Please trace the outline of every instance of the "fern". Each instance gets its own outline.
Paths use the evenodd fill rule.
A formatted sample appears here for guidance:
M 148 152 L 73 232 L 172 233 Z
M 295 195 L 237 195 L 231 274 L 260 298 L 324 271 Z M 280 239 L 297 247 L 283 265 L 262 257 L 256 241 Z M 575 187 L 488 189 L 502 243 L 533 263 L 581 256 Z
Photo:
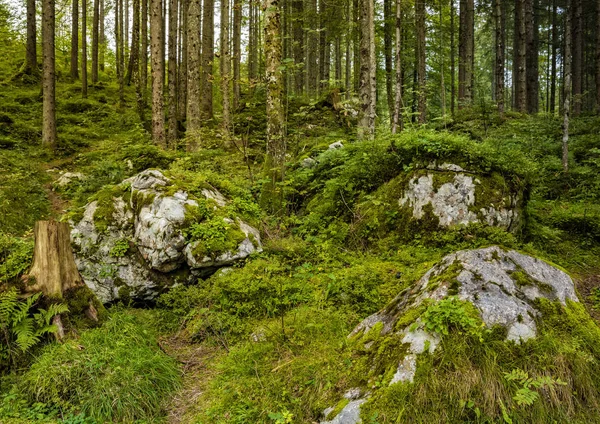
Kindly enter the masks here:
M 536 389 L 545 388 L 550 388 L 559 385 L 565 385 L 567 384 L 559 379 L 555 379 L 549 376 L 530 377 L 528 373 L 520 369 L 514 369 L 509 373 L 505 373 L 505 379 L 509 382 L 511 382 L 517 386 L 517 389 L 512 399 L 520 406 L 532 406 L 539 398 L 539 394 Z
M 39 309 L 34 313 L 35 306 L 42 294 L 38 292 L 24 300 L 20 300 L 16 289 L 12 288 L 0 294 L 0 337 L 3 341 L 0 346 L 0 365 L 8 361 L 14 364 L 18 356 L 24 353 L 40 342 L 44 335 L 51 334 L 57 331 L 57 327 L 51 324 L 52 318 L 57 315 L 68 312 L 67 306 L 62 304 L 52 304 L 46 309 Z

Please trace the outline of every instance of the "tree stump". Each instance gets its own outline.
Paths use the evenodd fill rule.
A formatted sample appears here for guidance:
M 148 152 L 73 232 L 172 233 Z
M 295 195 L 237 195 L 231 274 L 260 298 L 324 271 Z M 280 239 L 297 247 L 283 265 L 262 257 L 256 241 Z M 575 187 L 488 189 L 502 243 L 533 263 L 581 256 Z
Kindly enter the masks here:
M 85 285 L 75 263 L 70 240 L 70 228 L 68 224 L 54 221 L 38 221 L 35 225 L 35 242 L 33 264 L 29 273 L 26 277 L 25 292 L 40 292 L 51 298 L 62 298 L 64 293 L 70 289 Z

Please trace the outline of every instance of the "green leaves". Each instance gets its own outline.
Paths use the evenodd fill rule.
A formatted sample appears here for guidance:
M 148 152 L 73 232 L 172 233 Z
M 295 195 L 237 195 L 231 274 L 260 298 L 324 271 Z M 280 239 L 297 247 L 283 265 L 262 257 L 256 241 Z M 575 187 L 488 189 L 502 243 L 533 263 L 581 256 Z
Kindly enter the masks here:
M 530 377 L 528 373 L 518 368 L 504 374 L 504 378 L 509 382 L 518 387 L 512 399 L 520 406 L 531 406 L 539 397 L 538 389 L 547 388 L 551 388 L 557 385 L 565 385 L 567 384 L 559 379 L 555 379 L 549 376 Z
M 471 303 L 460 300 L 456 297 L 452 296 L 433 304 L 425 311 L 421 317 L 425 329 L 443 336 L 449 335 L 451 331 L 456 331 L 473 335 L 481 339 L 484 325 L 475 308 Z

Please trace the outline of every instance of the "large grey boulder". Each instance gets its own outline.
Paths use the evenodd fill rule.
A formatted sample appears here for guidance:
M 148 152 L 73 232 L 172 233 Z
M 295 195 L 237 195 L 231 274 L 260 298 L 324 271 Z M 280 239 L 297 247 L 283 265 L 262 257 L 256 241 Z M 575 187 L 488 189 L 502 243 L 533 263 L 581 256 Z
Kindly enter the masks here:
M 419 314 L 407 321 L 405 317 L 411 312 L 428 305 L 434 305 L 445 299 L 472 304 L 487 329 L 497 326 L 504 327 L 507 342 L 520 344 L 537 336 L 536 318 L 544 318 L 536 300 L 543 298 L 566 306 L 568 301 L 578 302 L 573 280 L 568 274 L 540 259 L 496 246 L 486 248 L 460 251 L 447 256 L 429 270 L 410 288 L 401 293 L 383 309 L 362 321 L 353 331 L 349 337 L 359 340 L 371 331 L 377 331 L 377 337 L 398 337 L 404 347 L 398 358 L 397 366 L 389 384 L 413 382 L 418 363 L 418 355 L 427 352 L 432 353 L 439 348 L 442 335 L 428 331 Z M 337 417 L 338 421 L 330 421 L 342 424 L 357 422 Z M 368 341 L 360 348 L 369 353 L 372 342 Z
M 72 241 L 77 265 L 86 283 L 104 303 L 121 298 L 148 300 L 175 284 L 188 282 L 209 274 L 221 267 L 231 265 L 262 249 L 259 231 L 236 216 L 229 216 L 226 208 L 228 200 L 214 188 L 203 188 L 196 196 L 178 188 L 176 183 L 159 171 L 148 170 L 122 182 L 119 186 L 106 189 L 85 207 L 82 218 L 72 224 Z M 214 228 L 212 234 L 224 239 L 222 245 L 208 244 L 201 237 L 195 240 L 185 234 L 193 225 L 210 225 Z M 203 210 L 204 215 L 199 218 L 199 210 Z

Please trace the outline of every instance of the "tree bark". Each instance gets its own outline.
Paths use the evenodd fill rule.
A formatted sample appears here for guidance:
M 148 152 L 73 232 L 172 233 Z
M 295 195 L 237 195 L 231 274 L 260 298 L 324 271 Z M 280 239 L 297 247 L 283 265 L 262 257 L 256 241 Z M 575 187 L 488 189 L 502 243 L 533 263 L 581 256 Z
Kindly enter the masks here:
M 187 84 L 188 62 L 188 0 L 179 0 L 180 32 L 179 36 L 180 54 L 180 62 L 178 74 L 178 97 L 179 103 L 178 108 L 179 118 L 178 118 L 181 123 L 185 122 L 187 118 L 187 99 L 188 89 Z
M 265 21 L 264 30 L 266 67 L 267 101 L 266 107 L 267 119 L 267 148 L 265 164 L 265 171 L 270 180 L 262 197 L 262 203 L 273 213 L 281 213 L 282 193 L 277 184 L 283 180 L 286 149 L 284 131 L 284 112 L 282 99 L 283 85 L 281 66 L 282 60 L 281 19 L 279 0 L 264 0 L 264 15 Z
M 362 0 L 352 0 L 352 7 L 354 24 L 352 28 L 353 42 L 353 70 L 354 80 L 353 85 L 355 94 L 360 95 L 361 75 L 361 60 L 360 43 L 362 26 L 360 22 L 362 16 L 360 4 Z
M 148 75 L 148 0 L 141 0 L 141 60 L 140 69 L 141 67 L 140 77 L 143 89 L 143 93 L 144 103 L 146 98 Z
M 426 51 L 425 53 L 426 40 L 425 36 L 426 30 L 425 25 L 426 15 L 425 0 L 416 0 L 415 8 L 416 41 L 416 59 L 418 90 L 418 121 L 420 124 L 424 124 L 426 120 Z
M 188 151 L 195 151 L 197 147 L 197 143 L 198 133 L 201 127 L 201 82 L 200 75 L 201 57 L 200 53 L 201 49 L 200 42 L 201 0 L 189 0 L 187 41 L 188 49 L 187 85 L 188 89 L 187 102 L 187 145 L 186 147 Z
M 600 0 L 596 0 L 596 29 L 595 27 L 596 34 L 596 95 L 596 103 L 597 113 L 600 114 Z
M 82 8 L 82 13 L 81 17 L 82 21 L 82 37 L 81 41 L 82 47 L 81 72 L 82 88 L 82 97 L 87 99 L 88 88 L 87 65 L 87 0 L 81 0 Z
M 319 40 L 317 30 L 317 4 L 316 0 L 308 0 L 308 13 L 310 25 L 307 36 L 308 38 L 308 48 L 306 64 L 307 84 L 309 95 L 313 97 L 317 95 L 319 78 L 318 61 L 318 46 Z
M 583 11 L 582 0 L 574 0 L 573 9 L 572 27 L 573 35 L 572 52 L 573 56 L 572 63 L 572 77 L 573 115 L 577 117 L 581 114 L 582 106 L 583 86 L 582 82 L 583 66 L 583 50 L 584 46 L 583 33 Z
M 71 38 L 71 48 L 70 71 L 70 75 L 73 80 L 77 80 L 79 77 L 78 57 L 79 53 L 79 4 L 78 0 L 72 0 L 72 15 Z
M 98 62 L 99 56 L 99 22 L 100 0 L 93 0 L 93 15 L 92 38 L 92 70 L 91 74 L 92 84 L 96 84 L 98 81 L 98 72 L 99 66 Z
M 84 285 L 75 263 L 71 247 L 70 228 L 67 223 L 52 221 L 37 221 L 34 227 L 35 241 L 33 264 L 28 274 L 26 288 L 26 292 L 41 292 L 46 296 L 53 298 L 62 298 L 63 293 L 70 289 Z
M 319 91 L 322 96 L 329 88 L 329 74 L 330 64 L 329 60 L 330 50 L 329 36 L 327 27 L 329 10 L 328 9 L 326 0 L 319 0 L 319 13 L 318 11 L 319 20 Z
M 43 59 L 42 90 L 43 89 L 43 111 L 42 141 L 45 146 L 55 149 L 57 144 L 56 118 L 55 79 L 55 4 L 54 0 L 43 0 L 42 5 L 42 27 Z
M 455 81 L 456 72 L 455 67 L 455 15 L 454 0 L 450 0 L 450 45 L 451 75 L 451 113 L 454 117 L 455 109 L 456 88 Z
M 571 4 L 571 0 L 566 0 L 565 27 L 564 50 L 564 95 L 563 118 L 562 154 L 562 161 L 563 169 L 565 173 L 569 171 L 568 160 L 569 123 L 570 107 L 570 101 L 572 88 L 571 83 L 571 64 L 572 58 L 571 54 L 572 34 L 572 25 L 571 21 L 572 17 L 570 12 Z
M 27 0 L 27 23 L 26 46 L 26 56 L 24 66 L 23 73 L 30 75 L 39 75 L 38 71 L 37 62 L 36 28 L 36 7 L 35 0 Z
M 538 2 L 534 0 L 526 0 L 526 41 L 527 45 L 526 60 L 526 80 L 527 112 L 531 114 L 537 113 L 539 109 L 539 71 L 538 67 L 539 43 L 538 23 L 536 7 Z
M 220 55 L 221 87 L 223 114 L 222 119 L 222 128 L 225 145 L 229 145 L 231 133 L 231 88 L 230 90 L 231 77 L 230 73 L 231 59 L 229 49 L 229 44 L 230 0 L 221 0 L 221 17 L 220 40 Z
M 515 109 L 520 112 L 525 113 L 527 109 L 526 66 L 526 37 L 525 0 L 515 0 L 515 12 L 514 53 L 514 83 Z
M 202 87 L 201 110 L 204 119 L 213 119 L 213 72 L 214 50 L 214 0 L 204 0 L 202 39 Z
M 134 75 L 134 73 L 139 71 L 139 52 L 140 30 L 140 0 L 133 0 L 133 16 L 131 40 L 130 54 L 129 59 L 127 73 L 125 79 L 124 84 L 128 86 L 130 85 Z
M 403 106 L 402 95 L 403 74 L 402 65 L 402 0 L 396 0 L 396 13 L 395 32 L 396 36 L 395 53 L 395 64 L 396 70 L 394 112 L 392 122 L 392 133 L 395 134 L 403 130 L 403 123 L 402 110 Z
M 502 12 L 502 5 L 504 0 L 495 0 L 494 10 L 495 16 L 495 41 L 496 45 L 495 64 L 495 78 L 496 82 L 495 91 L 496 102 L 500 116 L 503 116 L 505 111 L 504 106 L 504 74 L 505 70 L 504 65 L 505 40 L 504 36 L 505 30 L 504 14 Z
M 388 109 L 390 116 L 392 126 L 393 124 L 394 103 L 393 86 L 393 59 L 392 48 L 393 50 L 392 41 L 393 23 L 392 4 L 392 0 L 384 0 L 384 50 L 385 62 L 386 84 L 386 92 L 388 104 Z
M 240 86 L 241 82 L 241 41 L 242 19 L 242 0 L 234 0 L 233 3 L 233 75 L 233 110 L 235 111 L 239 110 L 240 102 L 241 90 Z
M 294 90 L 296 95 L 302 95 L 304 90 L 304 86 L 305 72 L 303 72 L 305 59 L 304 40 L 304 33 L 303 29 L 304 23 L 303 15 L 304 9 L 303 4 L 303 0 L 293 0 L 292 6 L 293 10 L 292 30 L 293 40 L 293 54 L 295 66 L 294 81 Z
M 375 135 L 376 103 L 376 93 L 375 42 L 374 19 L 374 7 L 373 0 L 363 0 L 360 5 L 361 7 L 361 18 L 360 22 L 361 26 L 360 53 L 360 97 L 362 113 L 359 124 L 358 133 L 359 140 L 373 140 Z
M 124 11 L 124 0 L 116 0 L 115 4 L 118 3 L 119 13 L 119 18 L 117 23 L 119 30 L 119 45 L 120 53 L 118 63 L 118 78 L 119 108 L 123 110 L 124 104 L 124 88 L 125 66 L 125 62 L 126 52 L 125 48 L 128 42 L 125 40 Z
M 460 0 L 459 45 L 458 98 L 460 108 L 461 107 L 472 104 L 473 98 L 473 62 L 474 30 L 474 0 Z
M 168 148 L 176 151 L 178 138 L 178 117 L 177 78 L 177 48 L 178 0 L 169 0 L 168 21 L 168 91 L 169 95 L 168 128 Z
M 557 0 L 553 0 L 552 5 L 552 53 L 551 76 L 550 101 L 550 113 L 554 115 L 556 108 L 556 86 L 557 64 L 557 52 L 558 40 L 557 17 Z
M 106 45 L 105 22 L 105 4 L 104 0 L 99 0 L 100 4 L 99 29 L 99 44 L 100 42 L 99 51 L 99 70 L 104 72 L 105 68 L 105 59 Z
M 166 149 L 164 110 L 163 94 L 164 80 L 164 72 L 163 74 L 164 62 L 163 45 L 164 45 L 163 22 L 163 10 L 161 0 L 151 0 L 150 22 L 151 42 L 151 65 L 152 87 L 152 139 L 155 144 Z

